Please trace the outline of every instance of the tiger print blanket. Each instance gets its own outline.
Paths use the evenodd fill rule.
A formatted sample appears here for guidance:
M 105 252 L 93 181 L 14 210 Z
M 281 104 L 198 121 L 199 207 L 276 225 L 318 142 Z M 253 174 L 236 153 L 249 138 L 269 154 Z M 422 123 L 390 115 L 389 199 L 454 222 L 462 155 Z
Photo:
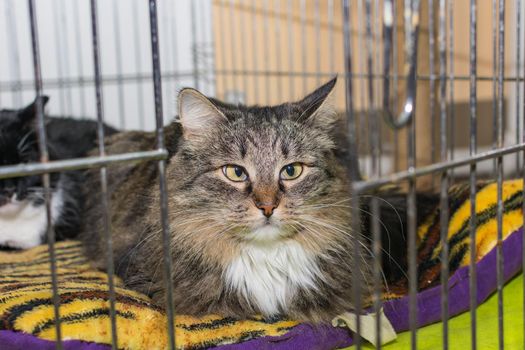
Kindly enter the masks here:
M 0 252 L 0 344 L 2 349 L 37 348 L 50 348 L 56 338 L 47 246 L 40 246 L 30 250 L 18 252 Z M 202 349 L 212 347 L 227 349 L 278 348 L 283 349 L 311 348 L 328 349 L 349 346 L 352 342 L 350 335 L 346 330 L 329 326 L 311 326 L 287 320 L 263 320 L 256 317 L 245 320 L 237 320 L 211 315 L 202 319 L 177 314 L 175 326 L 177 349 Z M 77 349 L 95 349 L 94 344 L 104 349 L 111 343 L 107 275 L 91 269 L 81 250 L 80 243 L 73 241 L 56 243 L 57 263 L 62 337 L 66 348 Z M 118 348 L 129 349 L 163 349 L 167 347 L 167 329 L 164 313 L 145 296 L 123 287 L 122 282 L 116 279 L 116 300 Z M 451 188 L 449 232 L 451 279 L 457 278 L 470 262 L 468 222 L 470 216 L 469 185 L 460 185 Z M 438 288 L 441 247 L 439 243 L 439 210 L 437 210 L 418 228 L 419 246 L 418 253 L 420 289 L 418 299 L 434 288 Z M 481 280 L 485 268 L 490 276 L 493 272 L 490 267 L 482 268 L 482 262 L 490 257 L 496 244 L 496 183 L 479 184 L 476 200 L 478 263 Z M 504 209 L 503 230 L 505 238 L 522 226 L 522 180 L 505 181 L 503 188 Z M 406 329 L 406 281 L 399 281 L 385 296 L 385 311 L 397 332 Z M 435 316 L 423 315 L 419 325 L 439 321 L 439 311 Z M 521 260 L 506 274 L 506 279 L 516 273 L 521 265 Z M 496 287 L 491 286 L 485 296 L 478 297 L 481 303 Z M 468 309 L 468 300 L 465 306 L 459 311 Z M 510 246 L 519 246 L 514 240 Z M 509 246 L 509 238 L 503 243 Z
M 470 264 L 470 213 L 471 209 L 470 198 L 470 185 L 463 183 L 451 187 L 449 191 L 449 224 L 448 231 L 449 253 L 449 267 L 451 273 Z M 442 248 L 440 241 L 441 230 L 440 221 L 440 209 L 438 206 L 424 221 L 418 228 L 417 232 L 418 240 L 418 290 L 427 289 L 440 283 L 441 258 Z M 493 182 L 479 182 L 477 186 L 476 205 L 476 262 L 488 254 L 497 244 L 497 184 Z M 504 182 L 502 189 L 502 196 L 504 207 L 502 231 L 504 239 L 523 225 L 522 205 L 523 201 L 523 180 L 510 180 Z M 390 285 L 389 292 L 384 294 L 386 299 L 397 298 L 408 293 L 408 279 L 401 279 Z

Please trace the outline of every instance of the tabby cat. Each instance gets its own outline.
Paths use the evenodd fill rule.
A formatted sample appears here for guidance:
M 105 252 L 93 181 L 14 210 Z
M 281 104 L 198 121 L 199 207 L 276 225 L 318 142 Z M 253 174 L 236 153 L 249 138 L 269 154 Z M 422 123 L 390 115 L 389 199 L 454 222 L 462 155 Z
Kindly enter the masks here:
M 369 276 L 370 256 L 364 248 L 361 256 L 354 256 L 354 244 L 363 245 L 365 240 L 352 225 L 346 171 L 335 156 L 334 130 L 338 117 L 331 103 L 331 93 L 336 83 L 333 79 L 299 101 L 269 107 L 232 105 L 207 97 L 193 89 L 183 89 L 179 94 L 179 117 L 164 128 L 169 156 L 167 167 L 169 226 L 173 268 L 171 279 L 174 289 L 174 305 L 177 313 L 194 315 L 211 314 L 239 317 L 261 314 L 267 317 L 282 316 L 314 322 L 329 321 L 336 315 L 354 308 L 351 290 L 354 273 L 362 277 L 364 296 L 370 293 Z M 164 305 L 167 296 L 163 276 L 163 258 L 157 164 L 152 162 L 135 165 L 124 165 L 108 169 L 110 200 L 110 226 L 112 230 L 116 271 L 128 286 L 149 295 L 160 305 Z M 106 245 L 100 194 L 94 190 L 100 188 L 98 171 L 89 173 L 86 218 L 82 236 L 88 255 L 98 268 L 105 269 Z M 143 132 L 127 132 L 107 139 L 107 151 L 114 154 L 155 148 L 155 134 Z

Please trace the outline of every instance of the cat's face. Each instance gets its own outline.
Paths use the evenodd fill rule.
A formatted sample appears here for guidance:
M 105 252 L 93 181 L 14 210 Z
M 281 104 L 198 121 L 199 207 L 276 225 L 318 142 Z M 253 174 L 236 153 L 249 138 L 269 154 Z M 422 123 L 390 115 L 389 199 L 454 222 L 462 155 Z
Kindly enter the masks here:
M 34 125 L 34 121 L 36 113 L 36 101 L 22 110 L 0 110 L 0 166 L 4 166 L 36 162 L 39 162 L 39 155 L 37 139 Z M 0 179 L 0 215 L 14 215 L 25 206 L 27 201 L 31 201 L 38 205 L 42 200 L 41 190 L 42 186 L 41 180 L 41 176 L 32 176 L 4 179 Z M 47 102 L 47 97 L 43 97 L 43 103 Z
M 176 176 L 181 186 L 175 192 L 178 207 L 175 222 L 196 234 L 214 232 L 212 236 L 222 240 L 225 235 L 236 240 L 257 243 L 272 242 L 300 236 L 310 236 L 329 240 L 340 234 L 346 234 L 349 218 L 343 171 L 336 163 L 333 154 L 334 143 L 331 137 L 332 130 L 337 118 L 328 97 L 335 83 L 334 79 L 298 103 L 289 103 L 273 107 L 250 107 L 225 105 L 217 101 L 208 99 L 194 90 L 183 90 L 179 97 L 181 122 L 185 141 L 179 154 L 172 162 L 170 176 Z

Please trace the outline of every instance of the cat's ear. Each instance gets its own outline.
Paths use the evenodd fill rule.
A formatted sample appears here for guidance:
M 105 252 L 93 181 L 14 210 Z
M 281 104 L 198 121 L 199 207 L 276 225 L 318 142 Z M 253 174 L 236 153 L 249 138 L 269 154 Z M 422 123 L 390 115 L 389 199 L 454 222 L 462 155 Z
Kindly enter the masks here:
M 183 131 L 183 136 L 186 138 L 202 135 L 211 129 L 216 125 L 227 120 L 225 116 L 213 103 L 213 102 L 197 90 L 190 88 L 186 88 L 180 91 L 178 98 L 179 122 L 181 123 Z
M 335 77 L 296 103 L 299 107 L 301 111 L 300 118 L 302 120 L 313 124 L 324 129 L 331 129 L 338 119 L 338 116 L 335 109 L 333 101 L 333 90 L 338 78 Z
M 27 125 L 35 120 L 37 116 L 38 103 L 42 103 L 42 109 L 44 109 L 46 104 L 50 100 L 48 96 L 43 95 L 38 97 L 29 105 L 19 111 L 18 115 L 18 119 L 22 124 Z

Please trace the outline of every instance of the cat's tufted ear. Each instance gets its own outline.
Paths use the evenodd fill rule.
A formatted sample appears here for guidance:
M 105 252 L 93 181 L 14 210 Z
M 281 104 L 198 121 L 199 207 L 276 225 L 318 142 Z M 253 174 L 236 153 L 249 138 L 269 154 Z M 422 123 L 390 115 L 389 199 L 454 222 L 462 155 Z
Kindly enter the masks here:
M 34 121 L 37 117 L 38 103 L 42 103 L 42 109 L 44 109 L 46 104 L 50 100 L 48 96 L 43 95 L 38 97 L 29 105 L 19 111 L 17 115 L 19 121 L 25 125 Z
M 197 90 L 190 88 L 186 88 L 180 91 L 178 98 L 179 122 L 181 123 L 183 131 L 183 136 L 186 138 L 202 135 L 211 129 L 216 125 L 227 120 L 223 113 L 205 96 Z
M 300 119 L 324 129 L 331 129 L 338 119 L 337 113 L 333 104 L 333 89 L 337 81 L 337 77 L 335 77 L 305 97 L 300 101 L 295 103 L 299 106 L 301 112 Z

